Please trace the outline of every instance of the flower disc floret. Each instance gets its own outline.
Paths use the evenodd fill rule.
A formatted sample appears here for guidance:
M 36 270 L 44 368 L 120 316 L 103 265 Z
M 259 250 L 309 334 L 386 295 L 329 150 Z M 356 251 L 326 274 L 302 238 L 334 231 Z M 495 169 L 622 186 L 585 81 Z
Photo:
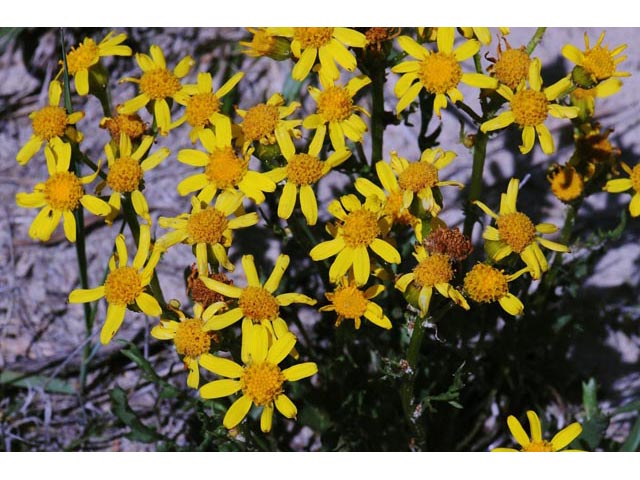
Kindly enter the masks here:
M 41 110 L 35 112 L 32 117 L 32 125 L 34 134 L 41 139 L 48 141 L 53 138 L 63 136 L 68 122 L 68 117 L 63 107 L 52 105 L 43 107 Z
M 330 27 L 298 27 L 294 29 L 293 39 L 299 41 L 302 49 L 311 47 L 314 48 L 319 48 L 329 43 L 333 37 L 334 28 Z
M 143 171 L 138 161 L 130 157 L 123 157 L 117 159 L 110 167 L 106 181 L 108 186 L 114 191 L 122 193 L 128 193 L 137 190 L 143 177 Z
M 380 233 L 380 229 L 378 223 L 376 214 L 366 209 L 354 210 L 345 218 L 343 226 L 343 236 L 345 243 L 348 247 L 354 248 L 369 245 Z
M 477 302 L 482 303 L 496 302 L 503 297 L 508 294 L 508 281 L 506 276 L 500 271 L 486 264 L 478 263 L 466 275 L 464 281 L 464 288 L 470 298 Z
M 234 152 L 232 147 L 215 150 L 210 156 L 209 161 L 205 169 L 205 173 L 210 181 L 215 183 L 219 189 L 224 189 L 234 187 L 240 182 L 247 172 L 249 164 L 248 160 L 240 159 Z
M 497 224 L 500 237 L 515 253 L 520 253 L 535 240 L 536 234 L 535 226 L 527 215 L 521 212 L 515 212 L 501 215 L 497 220 Z
M 369 302 L 362 291 L 354 284 L 339 286 L 333 295 L 332 300 L 335 310 L 339 315 L 349 319 L 355 319 L 364 316 Z
M 535 126 L 544 122 L 548 115 L 548 107 L 549 103 L 544 93 L 529 89 L 524 89 L 515 93 L 511 103 L 511 107 L 514 117 L 516 123 L 522 127 L 529 126 Z
M 77 208 L 84 193 L 80 180 L 72 172 L 57 172 L 50 177 L 45 183 L 44 192 L 46 202 L 55 210 L 67 211 L 71 211 Z
M 173 340 L 178 354 L 193 358 L 209 352 L 211 343 L 211 337 L 210 333 L 203 330 L 203 323 L 201 319 L 185 319 L 177 325 L 175 336 Z
M 432 287 L 438 284 L 445 283 L 449 283 L 453 278 L 453 271 L 449 257 L 443 254 L 434 254 L 423 259 L 414 269 L 414 281 L 418 287 Z
M 289 180 L 297 185 L 309 185 L 318 181 L 323 175 L 323 164 L 317 157 L 307 154 L 301 153 L 303 154 L 296 154 L 289 160 L 286 168 L 287 170 L 287 177 Z
M 250 398 L 255 405 L 260 406 L 266 405 L 274 401 L 283 392 L 282 385 L 286 379 L 278 365 L 266 361 L 253 364 L 245 368 L 240 380 L 243 394 Z
M 225 231 L 228 227 L 228 220 L 225 214 L 215 208 L 210 206 L 203 210 L 191 214 L 188 221 L 186 229 L 189 235 L 192 239 L 194 243 L 199 243 L 216 244 L 220 242 Z
M 583 63 L 583 67 L 592 74 L 599 80 L 606 79 L 614 75 L 616 71 L 616 64 L 610 50 L 606 47 L 602 47 L 598 45 L 585 52 Z
M 279 306 L 276 299 L 264 287 L 248 286 L 243 291 L 238 302 L 240 307 L 247 318 L 257 322 L 267 319 L 272 321 L 278 318 L 279 312 Z
M 274 132 L 278 124 L 279 118 L 279 114 L 278 107 L 274 105 L 264 104 L 258 104 L 248 110 L 245 115 L 242 127 L 245 138 L 249 141 L 255 141 L 268 136 Z
M 317 110 L 319 114 L 325 122 L 329 121 L 342 121 L 347 119 L 351 116 L 353 108 L 353 100 L 352 96 L 346 88 L 338 86 L 332 86 L 321 92 L 317 100 L 318 105 Z
M 220 102 L 217 96 L 212 92 L 206 92 L 193 95 L 189 100 L 186 106 L 185 113 L 187 122 L 193 127 L 202 127 L 209 124 L 209 118 L 215 113 L 220 112 Z
M 140 90 L 144 93 L 151 99 L 156 100 L 171 97 L 180 90 L 181 86 L 179 78 L 173 73 L 165 69 L 156 69 L 145 72 L 140 79 Z
M 142 283 L 139 275 L 135 268 L 127 266 L 117 268 L 109 273 L 104 283 L 105 298 L 109 304 L 122 305 L 127 305 L 132 304 L 137 297 L 142 293 L 143 289 Z
M 515 90 L 521 81 L 527 77 L 528 72 L 531 60 L 527 52 L 522 48 L 517 49 L 509 48 L 499 54 L 500 56 L 494 65 L 493 70 L 497 79 L 503 84 L 514 90 Z
M 632 185 L 632 187 L 635 191 L 636 192 L 640 192 L 640 164 L 636 164 L 632 170 L 630 177 Z
M 438 170 L 432 163 L 422 162 L 418 162 L 410 163 L 406 169 L 399 174 L 398 181 L 401 189 L 411 191 L 415 193 L 419 192 L 425 188 L 434 187 L 438 182 Z
M 76 48 L 72 48 L 66 57 L 69 74 L 75 75 L 79 70 L 87 69 L 99 61 L 99 49 L 94 40 L 88 38 Z
M 430 55 L 423 59 L 417 74 L 420 81 L 430 93 L 437 94 L 444 94 L 450 89 L 456 87 L 459 83 L 462 77 L 462 70 L 454 55 L 450 53 L 438 52 Z

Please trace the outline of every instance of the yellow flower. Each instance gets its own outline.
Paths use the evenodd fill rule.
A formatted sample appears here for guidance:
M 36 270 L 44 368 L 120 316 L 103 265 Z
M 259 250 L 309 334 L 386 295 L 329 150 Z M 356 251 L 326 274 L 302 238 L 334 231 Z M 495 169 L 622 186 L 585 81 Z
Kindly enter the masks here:
M 519 451 L 524 452 L 537 452 L 580 451 L 578 450 L 566 450 L 565 447 L 578 437 L 582 433 L 582 428 L 580 424 L 576 422 L 569 425 L 557 433 L 550 442 L 543 439 L 540 421 L 537 415 L 534 411 L 527 411 L 527 416 L 529 421 L 531 436 L 529 437 L 520 423 L 514 416 L 510 415 L 507 420 L 507 423 L 512 435 L 518 444 L 522 447 Z M 491 452 L 518 452 L 518 450 L 511 448 L 494 448 Z
M 148 260 L 151 242 L 149 225 L 141 224 L 137 251 L 131 266 L 127 266 L 128 254 L 123 234 L 118 235 L 115 242 L 116 252 L 109 262 L 109 272 L 103 285 L 92 289 L 75 289 L 69 296 L 69 303 L 83 303 L 92 302 L 104 297 L 108 304 L 105 322 L 101 330 L 100 339 L 102 344 L 108 344 L 119 329 L 124 319 L 127 307 L 135 304 L 146 314 L 152 316 L 161 316 L 162 310 L 157 300 L 145 291 L 151 281 L 155 267 L 160 259 L 161 251 L 154 247 Z M 116 257 L 118 261 L 116 268 Z
M 292 71 L 292 78 L 299 81 L 305 80 L 318 58 L 320 63 L 319 75 L 322 81 L 327 83 L 337 80 L 341 74 L 335 64 L 337 63 L 349 72 L 354 71 L 357 65 L 355 57 L 345 46 L 361 48 L 367 44 L 365 35 L 350 28 L 332 27 L 278 27 L 267 29 L 267 34 L 276 35 L 293 39 L 291 43 L 291 51 L 298 60 Z
M 83 96 L 89 94 L 89 72 L 93 66 L 99 62 L 101 57 L 110 56 L 131 56 L 132 52 L 131 48 L 125 45 L 121 45 L 127 38 L 126 34 L 122 33 L 116 35 L 115 32 L 111 32 L 97 45 L 94 40 L 90 38 L 86 38 L 76 48 L 72 47 L 66 58 L 67 62 L 68 71 L 74 78 L 75 85 L 78 95 Z
M 29 230 L 29 234 L 31 238 L 43 241 L 48 241 L 62 218 L 65 235 L 70 242 L 76 242 L 76 223 L 74 215 L 74 211 L 81 205 L 95 215 L 106 216 L 111 212 L 111 207 L 104 201 L 94 196 L 85 193 L 83 186 L 93 181 L 98 174 L 98 170 L 90 175 L 79 178 L 73 173 L 69 171 L 71 156 L 71 145 L 61 142 L 45 147 L 45 155 L 47 162 L 47 167 L 50 177 L 46 182 L 35 185 L 33 193 L 18 193 L 15 200 L 19 206 L 25 208 L 37 208 L 44 207 L 35 218 Z
M 484 45 L 489 45 L 491 42 L 491 33 L 488 27 L 459 27 L 461 31 L 463 36 L 468 39 L 476 38 L 478 40 Z
M 439 170 L 447 166 L 456 156 L 455 152 L 437 148 L 435 149 L 427 149 L 422 153 L 419 162 L 410 162 L 406 159 L 398 156 L 396 151 L 391 151 L 391 168 L 398 177 L 398 183 L 402 191 L 407 205 L 412 204 L 415 195 L 421 200 L 424 208 L 435 217 L 441 209 L 440 205 L 434 200 L 433 189 L 440 186 L 456 186 L 460 188 L 465 187 L 462 183 L 454 181 L 439 181 Z
M 260 281 L 252 255 L 245 255 L 241 258 L 248 285 L 244 288 L 223 283 L 212 278 L 200 277 L 203 282 L 208 288 L 225 296 L 238 300 L 238 306 L 218 315 L 212 316 L 204 327 L 208 330 L 221 330 L 233 324 L 242 319 L 242 330 L 243 334 L 242 345 L 243 352 L 248 352 L 247 345 L 250 344 L 257 331 L 266 331 L 270 338 L 275 339 L 282 338 L 289 330 L 286 323 L 280 316 L 280 307 L 287 306 L 293 303 L 302 303 L 308 305 L 315 305 L 316 300 L 299 293 L 286 293 L 274 295 L 289 264 L 289 256 L 281 254 L 278 258 L 271 274 L 263 285 Z M 265 328 L 252 328 L 253 324 L 260 325 Z M 243 353 L 243 362 L 247 354 Z
M 192 210 L 190 214 L 184 213 L 174 218 L 160 217 L 158 222 L 160 227 L 174 230 L 159 239 L 157 243 L 166 249 L 180 242 L 195 246 L 195 251 L 199 272 L 203 272 L 201 276 L 205 276 L 208 271 L 208 258 L 215 258 L 225 269 L 233 271 L 234 267 L 228 258 L 226 250 L 232 243 L 232 230 L 249 227 L 258 223 L 259 219 L 255 212 L 237 216 L 232 219 L 226 218 L 241 207 L 243 196 L 235 192 L 225 191 L 217 197 L 215 206 L 208 205 L 212 199 L 202 194 L 191 198 Z
M 119 140 L 121 132 L 125 134 L 132 140 L 136 140 L 143 136 L 147 129 L 147 125 L 138 114 L 133 114 L 131 115 L 117 115 L 114 117 L 106 117 L 102 118 L 99 124 L 100 128 L 107 129 L 111 135 L 112 139 Z
M 49 85 L 48 96 L 50 104 L 37 111 L 33 112 L 28 116 L 32 122 L 33 133 L 28 141 L 19 151 L 16 158 L 20 165 L 26 165 L 33 156 L 40 150 L 42 143 L 46 142 L 49 144 L 60 142 L 67 132 L 68 126 L 74 125 L 85 116 L 83 112 L 75 112 L 68 115 L 63 107 L 59 106 L 62 94 L 62 88 L 60 83 L 56 81 L 52 81 Z M 78 141 L 82 138 L 78 132 Z
M 286 179 L 278 205 L 278 216 L 283 219 L 289 219 L 294 209 L 299 192 L 301 210 L 308 225 L 316 225 L 318 214 L 317 200 L 312 186 L 329 173 L 331 169 L 341 164 L 351 156 L 351 152 L 344 147 L 332 153 L 326 161 L 320 161 L 319 156 L 323 142 L 326 126 L 320 126 L 317 131 L 309 147 L 308 153 L 297 153 L 291 138 L 286 134 L 280 136 L 282 154 L 288 162 L 286 166 L 273 169 L 270 173 L 270 178 L 277 182 Z
M 266 102 L 255 105 L 248 110 L 235 109 L 239 116 L 243 118 L 243 122 L 239 125 L 242 131 L 243 142 L 252 143 L 257 141 L 264 145 L 272 145 L 276 143 L 283 149 L 280 138 L 289 137 L 300 138 L 301 134 L 297 127 L 303 122 L 300 120 L 286 120 L 286 118 L 295 112 L 301 106 L 299 102 L 292 102 L 288 106 L 284 106 L 285 100 L 281 94 L 275 93 Z
M 479 303 L 491 303 L 497 301 L 504 310 L 511 315 L 515 316 L 521 314 L 524 309 L 522 302 L 514 295 L 509 292 L 508 287 L 508 283 L 514 280 L 526 272 L 528 272 L 528 268 L 524 268 L 513 274 L 505 276 L 504 272 L 484 263 L 478 263 L 465 275 L 464 282 L 464 289 L 469 298 Z
M 392 72 L 403 74 L 394 87 L 394 93 L 399 99 L 396 109 L 397 113 L 403 111 L 418 95 L 423 88 L 430 94 L 435 95 L 434 104 L 434 111 L 440 117 L 442 108 L 446 108 L 447 102 L 447 96 L 455 103 L 464 99 L 463 95 L 457 87 L 461 82 L 474 87 L 493 89 L 498 87 L 498 80 L 482 74 L 463 72 L 459 62 L 466 60 L 478 52 L 480 48 L 480 42 L 476 40 L 468 40 L 454 50 L 454 29 L 442 27 L 437 29 L 437 38 L 438 52 L 433 52 L 427 49 L 408 36 L 402 36 L 397 39 L 403 50 L 417 60 L 411 60 L 398 64 L 392 68 Z
M 259 329 L 260 336 L 252 346 L 248 361 L 244 361 L 245 365 L 241 366 L 229 359 L 213 357 L 201 363 L 205 368 L 219 375 L 227 378 L 210 382 L 200 387 L 200 394 L 203 399 L 211 399 L 225 397 L 242 390 L 242 395 L 229 408 L 223 420 L 223 425 L 229 429 L 234 428 L 243 420 L 253 405 L 263 408 L 260 422 L 262 431 L 266 433 L 271 431 L 274 407 L 286 418 L 296 418 L 297 408 L 282 390 L 285 381 L 293 382 L 317 374 L 317 364 L 310 362 L 300 363 L 284 369 L 279 368 L 279 363 L 283 361 L 295 346 L 296 340 L 292 333 L 288 333 L 269 346 L 267 332 Z
M 187 385 L 191 388 L 197 389 L 200 383 L 199 366 L 216 361 L 210 351 L 211 347 L 212 333 L 203 329 L 208 318 L 220 309 L 226 306 L 223 302 L 217 302 L 205 309 L 199 302 L 194 305 L 194 313 L 193 318 L 189 318 L 179 309 L 171 308 L 178 316 L 180 321 L 161 318 L 159 324 L 153 327 L 150 334 L 155 338 L 161 340 L 173 340 L 177 353 L 184 356 L 185 367 L 189 370 Z
M 536 234 L 548 234 L 555 233 L 559 228 L 549 223 L 534 225 L 527 215 L 517 210 L 516 206 L 519 184 L 519 179 L 511 178 L 506 194 L 502 193 L 501 198 L 499 214 L 495 213 L 481 201 L 472 202 L 497 221 L 497 228 L 488 225 L 483 234 L 483 238 L 490 242 L 495 242 L 495 249 L 492 254 L 492 259 L 497 262 L 514 252 L 518 254 L 530 270 L 533 279 L 539 279 L 542 272 L 548 271 L 548 263 L 538 244 L 555 251 L 562 252 L 570 251 L 567 246 L 540 237 Z
M 311 257 L 315 262 L 337 255 L 331 266 L 329 272 L 330 281 L 335 284 L 353 267 L 354 278 L 358 286 L 366 284 L 370 274 L 370 257 L 368 251 L 370 249 L 388 263 L 400 263 L 401 259 L 399 252 L 388 242 L 378 237 L 388 232 L 388 226 L 382 218 L 384 213 L 381 202 L 376 197 L 368 197 L 362 205 L 355 195 L 346 195 L 331 202 L 328 209 L 338 220 L 332 239 L 316 245 L 310 252 Z
M 591 48 L 587 33 L 584 34 L 585 46 L 585 52 L 570 44 L 565 45 L 562 49 L 563 56 L 582 68 L 591 75 L 593 81 L 598 82 L 603 91 L 612 91 L 608 94 L 614 93 L 620 88 L 621 83 L 614 78 L 619 77 L 627 77 L 631 75 L 629 72 L 623 72 L 617 71 L 618 65 L 628 57 L 626 55 L 618 56 L 626 49 L 627 45 L 625 44 L 620 45 L 612 50 L 607 46 L 602 46 L 605 34 L 604 30 L 599 37 L 595 45 Z
M 503 39 L 506 48 L 503 52 L 500 41 L 497 48 L 498 59 L 489 59 L 494 63 L 486 69 L 499 80 L 498 81 L 513 90 L 517 88 L 519 84 L 527 78 L 531 62 L 531 59 L 524 46 L 516 49 L 511 47 L 506 38 Z
M 629 178 L 625 178 L 609 180 L 604 187 L 604 190 L 613 193 L 618 193 L 633 190 L 632 198 L 629 204 L 629 210 L 632 217 L 636 217 L 640 216 L 640 164 L 635 165 L 632 170 L 625 162 L 620 162 L 623 169 L 629 176 Z
M 364 75 L 352 78 L 345 86 L 335 85 L 333 81 L 327 83 L 322 81 L 323 91 L 310 85 L 308 89 L 310 94 L 317 104 L 316 112 L 308 116 L 303 123 L 303 127 L 307 129 L 315 129 L 322 125 L 328 125 L 329 134 L 333 148 L 337 151 L 345 148 L 345 135 L 355 143 L 362 143 L 364 134 L 367 130 L 367 126 L 356 112 L 363 113 L 369 117 L 369 113 L 363 108 L 353 104 L 353 98 L 360 89 L 372 82 L 369 78 Z
M 144 181 L 144 173 L 154 168 L 170 155 L 170 150 L 166 147 L 161 148 L 140 162 L 155 141 L 153 136 L 144 136 L 138 148 L 132 152 L 131 140 L 125 133 L 121 132 L 118 155 L 110 143 L 105 146 L 105 154 L 107 158 L 109 170 L 105 182 L 97 188 L 99 192 L 106 184 L 112 191 L 109 200 L 112 210 L 106 221 L 111 224 L 121 210 L 121 196 L 130 195 L 135 212 L 148 223 L 151 223 L 148 204 L 140 188 Z
M 264 202 L 265 198 L 264 192 L 272 192 L 276 190 L 276 185 L 269 175 L 248 169 L 253 148 L 249 148 L 245 150 L 242 158 L 237 156 L 232 145 L 231 121 L 222 115 L 214 118 L 215 134 L 210 129 L 205 129 L 200 132 L 200 140 L 208 153 L 193 149 L 184 149 L 179 151 L 177 157 L 180 162 L 196 167 L 204 167 L 204 172 L 188 177 L 179 183 L 177 190 L 180 195 L 185 195 L 194 191 L 202 189 L 201 195 L 207 198 L 212 198 L 218 190 L 229 191 L 233 192 L 238 190 L 258 204 Z
M 453 280 L 454 274 L 451 260 L 448 255 L 437 253 L 430 255 L 422 245 L 416 244 L 414 255 L 419 264 L 409 273 L 403 275 L 398 278 L 395 283 L 395 287 L 404 294 L 410 285 L 419 290 L 418 305 L 423 318 L 428 312 L 434 288 L 443 296 L 450 299 L 455 303 L 466 310 L 470 308 L 466 300 L 458 290 L 452 286 L 449 282 Z
M 584 190 L 584 180 L 582 175 L 576 171 L 574 167 L 568 164 L 561 166 L 556 164 L 548 169 L 547 178 L 550 183 L 552 193 L 561 201 L 567 203 L 575 200 L 583 194 Z
M 338 316 L 335 325 L 339 326 L 344 319 L 354 320 L 355 328 L 359 329 L 361 325 L 361 317 L 364 317 L 379 327 L 386 329 L 390 329 L 392 325 L 389 319 L 384 313 L 381 307 L 370 300 L 384 291 L 384 286 L 380 285 L 373 285 L 364 291 L 358 288 L 353 279 L 346 276 L 341 279 L 339 284 L 332 293 L 326 293 L 325 296 L 332 304 L 319 308 L 319 311 L 335 311 Z
M 405 197 L 405 192 L 401 189 L 397 179 L 390 165 L 386 162 L 382 160 L 376 163 L 375 167 L 378 179 L 384 190 L 369 180 L 363 177 L 357 178 L 355 182 L 355 188 L 364 197 L 374 196 L 384 205 L 383 210 L 383 215 L 392 227 L 395 223 L 411 225 L 419 242 L 422 242 L 422 223 L 421 219 L 411 214 L 409 210 L 412 198 L 408 193 Z
M 540 60 L 536 58 L 530 63 L 528 75 L 529 89 L 525 86 L 527 82 L 521 82 L 515 92 L 505 85 L 501 85 L 496 91 L 510 103 L 510 109 L 485 122 L 481 126 L 481 131 L 486 132 L 501 129 L 515 122 L 522 130 L 522 144 L 519 151 L 524 154 L 530 152 L 534 145 L 536 131 L 544 154 L 552 154 L 555 150 L 554 141 L 548 129 L 544 123 L 549 114 L 557 118 L 575 118 L 579 112 L 578 107 L 560 105 L 556 103 L 550 103 L 566 93 L 571 87 L 571 82 L 569 78 L 565 77 L 549 87 L 542 89 L 541 66 Z
M 160 135 L 167 135 L 171 127 L 171 116 L 167 98 L 176 99 L 176 95 L 184 88 L 180 83 L 180 79 L 186 76 L 195 62 L 190 56 L 184 57 L 172 71 L 168 70 L 163 52 L 159 46 L 153 44 L 150 48 L 150 55 L 136 53 L 136 61 L 143 73 L 140 79 L 128 77 L 121 79 L 121 83 L 127 81 L 139 84 L 140 91 L 139 95 L 119 106 L 117 110 L 119 114 L 134 114 L 152 101 L 154 116 Z
M 204 129 L 211 127 L 217 118 L 226 118 L 221 112 L 221 99 L 233 89 L 244 76 L 244 72 L 239 72 L 234 75 L 222 85 L 219 89 L 214 91 L 211 73 L 206 72 L 199 72 L 196 85 L 188 85 L 176 93 L 174 98 L 178 104 L 185 105 L 185 113 L 171 125 L 171 129 L 175 128 L 186 121 L 192 128 L 189 135 L 191 141 L 194 143 Z
M 290 41 L 284 38 L 268 34 L 266 28 L 256 28 L 248 27 L 247 29 L 253 36 L 251 41 L 240 41 L 239 43 L 243 48 L 240 52 L 251 57 L 255 57 L 268 56 L 276 60 L 287 60 L 290 56 Z

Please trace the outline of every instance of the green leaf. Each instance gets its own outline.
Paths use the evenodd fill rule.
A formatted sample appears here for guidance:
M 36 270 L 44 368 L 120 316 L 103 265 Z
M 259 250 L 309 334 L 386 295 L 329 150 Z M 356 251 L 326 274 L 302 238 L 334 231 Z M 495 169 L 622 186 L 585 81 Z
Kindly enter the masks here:
M 318 432 L 322 433 L 328 430 L 333 424 L 329 413 L 325 410 L 310 404 L 306 404 L 300 411 L 299 417 L 300 423 L 308 426 Z
M 122 341 L 121 343 L 127 344 L 127 347 L 122 350 L 122 354 L 129 358 L 131 360 L 140 368 L 147 379 L 154 382 L 164 382 L 157 374 L 155 370 L 151 364 L 145 359 L 141 351 L 135 344 L 127 342 Z
M 45 392 L 73 395 L 77 393 L 73 386 L 61 380 L 38 375 L 31 375 L 19 372 L 5 370 L 5 371 L 0 372 L 0 384 L 9 385 L 24 388 L 44 388 Z
M 629 435 L 620 449 L 620 451 L 627 452 L 633 452 L 638 451 L 638 447 L 640 446 L 640 417 L 638 417 Z
M 125 391 L 118 387 L 116 387 L 109 392 L 113 412 L 118 418 L 122 422 L 132 430 L 126 437 L 132 440 L 146 443 L 150 443 L 161 439 L 162 437 L 157 431 L 143 424 L 135 413 L 128 404 L 127 395 Z
M 614 415 L 618 415 L 618 414 L 631 412 L 640 411 L 640 399 L 620 407 L 616 409 L 612 412 L 612 416 Z
M 587 382 L 582 382 L 583 398 L 583 405 L 586 415 L 587 420 L 591 419 L 601 412 L 600 411 L 597 401 L 597 385 L 595 380 L 592 376 Z

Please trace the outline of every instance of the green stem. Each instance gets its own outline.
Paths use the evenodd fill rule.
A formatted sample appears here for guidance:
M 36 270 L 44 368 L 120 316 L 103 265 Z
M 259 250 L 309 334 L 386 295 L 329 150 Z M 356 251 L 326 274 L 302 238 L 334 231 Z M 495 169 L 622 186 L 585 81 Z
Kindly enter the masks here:
M 384 119 L 384 94 L 385 74 L 384 63 L 380 63 L 376 62 L 373 69 L 372 76 L 372 89 L 371 87 L 372 103 L 371 132 L 372 143 L 371 164 L 373 165 L 382 159 L 383 153 Z
M 478 129 L 475 139 L 474 145 L 473 160 L 471 183 L 469 190 L 467 206 L 463 230 L 464 235 L 470 237 L 475 223 L 477 219 L 477 215 L 472 209 L 472 202 L 479 199 L 482 192 L 483 182 L 483 172 L 486 156 L 486 150 L 488 138 L 487 134 Z
M 74 214 L 76 226 L 76 241 L 75 243 L 80 285 L 82 289 L 89 289 L 87 269 L 86 245 L 84 227 L 84 212 L 82 207 L 74 209 Z M 60 36 L 60 42 L 62 54 L 63 68 L 63 93 L 65 108 L 69 116 L 73 111 L 71 100 L 65 42 L 64 41 L 64 29 L 61 29 Z M 88 361 L 92 348 L 91 341 L 88 341 L 83 352 L 83 359 L 80 370 L 80 393 L 83 394 L 86 384 Z M 89 340 L 93 327 L 93 319 L 91 305 L 90 303 L 83 303 L 85 330 L 85 338 Z M 72 144 L 72 159 L 70 167 L 77 177 L 81 177 L 81 163 L 79 160 L 80 153 L 77 144 Z
M 536 31 L 531 39 L 527 45 L 526 50 L 526 52 L 530 55 L 536 47 L 541 40 L 547 28 L 548 27 L 538 27 Z

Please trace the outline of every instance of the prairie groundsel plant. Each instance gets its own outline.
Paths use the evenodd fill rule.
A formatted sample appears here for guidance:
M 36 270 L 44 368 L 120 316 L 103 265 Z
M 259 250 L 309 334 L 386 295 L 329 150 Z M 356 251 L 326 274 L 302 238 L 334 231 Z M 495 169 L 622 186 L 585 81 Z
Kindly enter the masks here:
M 44 86 L 44 104 L 33 107 L 22 145 L 13 153 L 18 164 L 48 175 L 14 197 L 17 206 L 37 211 L 27 219 L 31 242 L 73 242 L 78 260 L 78 284 L 66 291 L 70 322 L 81 308 L 84 314 L 82 358 L 68 357 L 77 364 L 78 382 L 68 382 L 90 422 L 81 440 L 64 448 L 85 448 L 89 437 L 111 438 L 109 430 L 163 450 L 236 451 L 311 449 L 507 451 L 634 450 L 640 443 L 640 424 L 628 425 L 626 438 L 605 434 L 618 413 L 638 412 L 638 401 L 602 410 L 597 396 L 609 394 L 584 360 L 584 349 L 637 324 L 637 298 L 602 298 L 593 286 L 595 267 L 610 245 L 632 238 L 640 212 L 640 163 L 627 160 L 603 105 L 626 87 L 621 80 L 633 74 L 622 44 L 609 49 L 603 32 L 584 34 L 584 47 L 540 42 L 548 30 L 471 27 L 252 27 L 198 46 L 179 41 L 180 49 L 148 32 L 140 37 L 110 30 L 67 49 L 63 37 L 53 79 Z M 617 220 L 599 222 L 603 202 L 615 210 Z M 142 391 L 149 406 L 127 402 Z M 529 433 L 518 421 L 526 411 Z M 16 410 L 0 414 L 0 426 Z M 108 397 L 111 404 L 87 407 Z M 0 388 L 10 380 L 1 372 Z

